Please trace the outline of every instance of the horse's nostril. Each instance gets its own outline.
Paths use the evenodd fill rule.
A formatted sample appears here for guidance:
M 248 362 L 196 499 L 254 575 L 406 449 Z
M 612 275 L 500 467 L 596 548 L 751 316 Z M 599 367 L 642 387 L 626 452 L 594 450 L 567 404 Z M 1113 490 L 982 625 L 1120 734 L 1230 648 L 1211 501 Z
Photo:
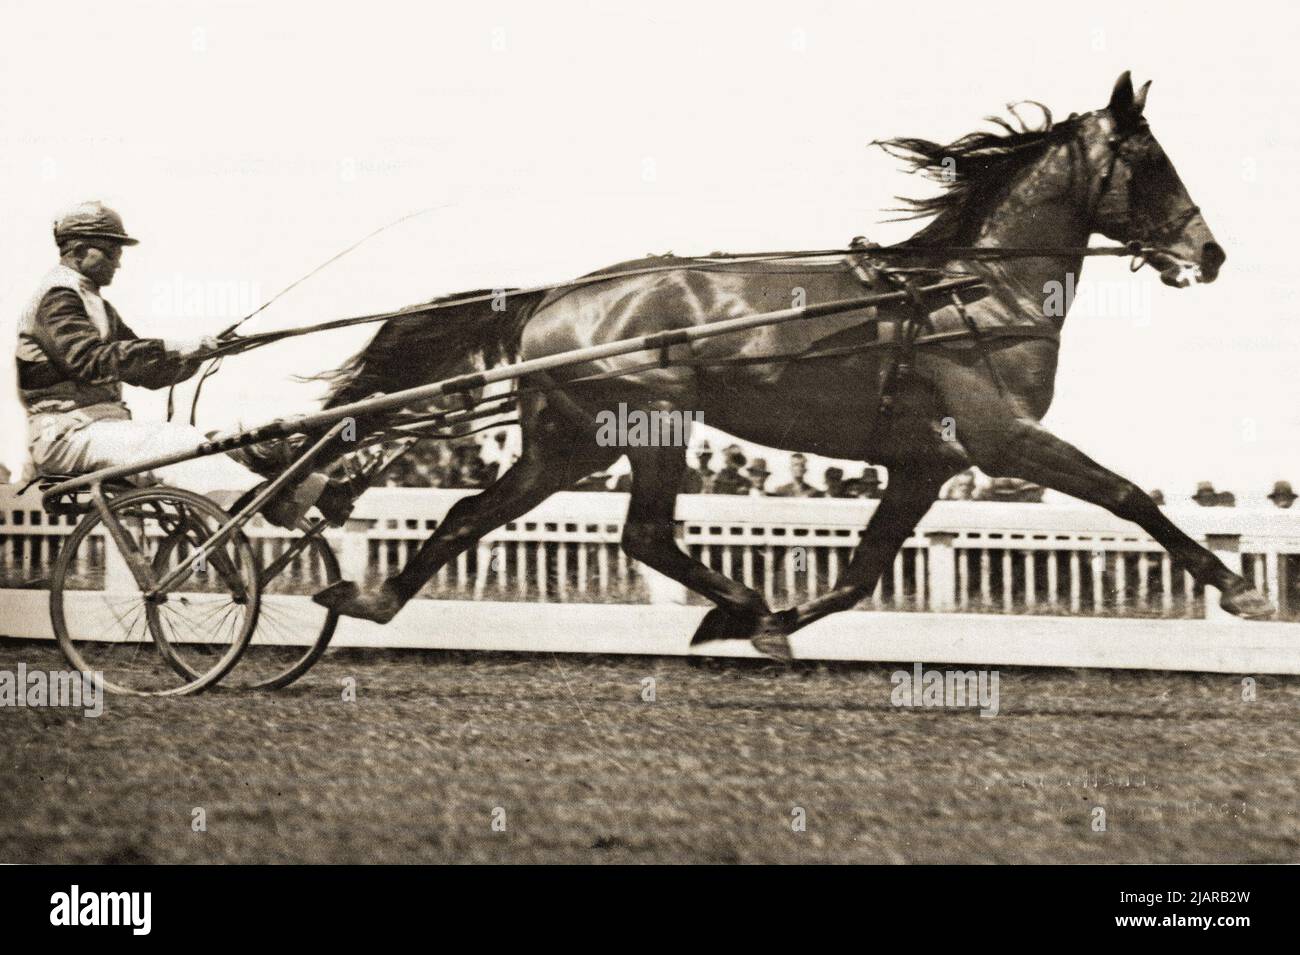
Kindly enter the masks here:
M 1202 252 L 1202 268 L 1211 273 L 1217 272 L 1226 260 L 1226 254 L 1220 245 L 1214 241 L 1204 244 Z

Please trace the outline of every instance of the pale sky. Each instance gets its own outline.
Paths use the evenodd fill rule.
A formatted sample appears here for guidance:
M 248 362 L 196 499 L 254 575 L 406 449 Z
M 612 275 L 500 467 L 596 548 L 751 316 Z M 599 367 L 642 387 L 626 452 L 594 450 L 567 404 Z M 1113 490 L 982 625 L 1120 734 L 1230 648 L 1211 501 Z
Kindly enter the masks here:
M 1239 3 L 1207 20 L 1182 3 L 1092 2 L 1049 17 L 1040 3 L 700 3 L 394 4 L 123 2 L 4 3 L 0 6 L 0 337 L 11 344 L 21 306 L 56 256 L 49 227 L 58 210 L 88 197 L 109 201 L 141 240 L 105 295 L 141 335 L 211 334 L 370 230 L 419 208 L 443 207 L 390 231 L 276 303 L 245 330 L 278 328 L 406 304 L 458 290 L 559 280 L 646 253 L 836 247 L 862 232 L 883 243 L 905 237 L 916 225 L 882 223 L 894 196 L 928 189 L 867 142 L 899 133 L 951 139 L 1013 100 L 1040 99 L 1061 116 L 1103 106 L 1120 71 L 1154 81 L 1146 115 L 1229 257 L 1217 284 L 1179 292 L 1162 286 L 1150 270 L 1129 277 L 1124 260 L 1092 260 L 1066 329 L 1050 427 L 1108 466 L 1173 498 L 1209 478 L 1250 504 L 1282 476 L 1300 483 L 1299 326 L 1295 297 L 1299 80 L 1294 69 L 1299 13 L 1288 3 Z M 232 361 L 207 385 L 199 423 L 213 429 L 308 409 L 318 389 L 291 379 L 339 364 L 369 333 L 355 330 L 287 343 Z M 2 457 L 16 472 L 24 455 L 23 424 L 8 360 L 0 373 Z M 134 391 L 127 398 L 140 419 L 161 415 L 163 394 Z M 1116 299 L 1143 317 L 1113 317 Z

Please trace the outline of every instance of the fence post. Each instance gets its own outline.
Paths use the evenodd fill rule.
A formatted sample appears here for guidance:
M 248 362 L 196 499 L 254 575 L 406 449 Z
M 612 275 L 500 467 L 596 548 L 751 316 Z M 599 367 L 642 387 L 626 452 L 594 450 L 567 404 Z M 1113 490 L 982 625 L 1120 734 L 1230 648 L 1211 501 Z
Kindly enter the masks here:
M 944 531 L 926 532 L 928 543 L 928 578 L 929 610 L 935 612 L 950 612 L 955 610 L 957 602 L 957 587 L 955 533 Z
M 1206 535 L 1206 546 L 1213 553 L 1234 573 L 1241 574 L 1243 565 L 1240 550 L 1241 534 L 1222 534 L 1212 533 Z M 1205 619 L 1221 621 L 1240 619 L 1219 608 L 1216 588 L 1208 588 L 1205 597 Z
M 377 519 L 369 518 L 348 517 L 344 524 L 338 555 L 340 569 L 344 579 L 362 583 L 367 579 L 369 571 L 369 542 L 368 533 L 377 523 Z
M 1275 550 L 1270 550 L 1275 565 L 1270 573 L 1269 583 L 1274 589 L 1274 599 L 1281 617 L 1287 618 L 1291 612 L 1290 601 L 1290 575 L 1296 559 L 1293 555 L 1279 553 Z
M 670 578 L 642 563 L 638 562 L 636 567 L 646 586 L 649 602 L 653 604 L 672 604 L 683 605 L 687 603 L 687 588 L 682 584 Z

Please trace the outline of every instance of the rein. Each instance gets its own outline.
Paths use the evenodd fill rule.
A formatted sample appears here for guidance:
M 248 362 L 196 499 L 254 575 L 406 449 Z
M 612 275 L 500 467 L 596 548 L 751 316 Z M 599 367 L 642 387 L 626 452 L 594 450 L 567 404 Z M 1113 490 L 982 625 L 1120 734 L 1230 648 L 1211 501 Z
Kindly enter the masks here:
M 926 246 L 901 244 L 890 246 L 867 245 L 844 248 L 747 253 L 715 253 L 705 256 L 685 258 L 674 263 L 580 277 L 573 280 L 452 298 L 380 313 L 330 320 L 316 324 L 243 336 L 229 335 L 213 356 L 236 354 L 290 338 L 365 324 L 381 322 L 505 298 L 546 293 L 632 277 L 679 270 L 687 263 L 725 262 L 729 263 L 768 262 L 790 259 L 859 256 L 894 258 L 990 261 L 1034 258 L 1124 256 L 1140 257 L 1160 250 L 1143 246 L 1141 242 L 1134 241 L 1122 245 L 1069 247 Z
M 1201 210 L 1191 204 L 1157 223 L 1143 223 L 1141 229 L 1149 238 L 1145 241 L 1136 239 L 1109 246 L 1030 247 L 915 244 L 907 241 L 887 246 L 855 242 L 848 248 L 710 254 L 698 257 L 678 257 L 671 263 L 585 276 L 563 282 L 456 297 L 390 311 L 338 319 L 287 329 L 242 336 L 235 333 L 239 326 L 301 282 L 373 236 L 412 216 L 407 216 L 372 233 L 291 284 L 259 308 L 220 333 L 221 345 L 210 355 L 210 364 L 200 377 L 191 406 L 191 425 L 195 421 L 198 398 L 205 380 L 219 369 L 223 358 L 291 338 L 326 331 L 414 316 L 431 317 L 434 312 L 516 296 L 541 295 L 615 280 L 678 270 L 691 264 L 762 262 L 837 257 L 916 261 L 994 262 L 1037 258 L 1130 257 L 1130 271 L 1135 272 L 1166 248 L 1145 243 L 1179 228 Z M 1093 222 L 1121 160 L 1124 145 L 1133 134 L 1132 130 L 1107 136 L 1108 159 L 1097 189 L 1088 204 L 1088 223 Z M 918 336 L 919 327 L 901 328 L 905 353 L 913 345 L 932 340 L 931 336 Z M 953 337 L 981 336 L 962 308 L 960 312 L 969 328 Z M 1087 145 L 1076 135 L 1075 139 L 1087 163 Z M 172 392 L 168 393 L 168 420 L 172 413 Z M 792 356 L 772 356 L 777 361 L 797 358 Z M 889 268 L 882 270 L 889 279 Z M 901 288 L 909 285 L 905 277 Z

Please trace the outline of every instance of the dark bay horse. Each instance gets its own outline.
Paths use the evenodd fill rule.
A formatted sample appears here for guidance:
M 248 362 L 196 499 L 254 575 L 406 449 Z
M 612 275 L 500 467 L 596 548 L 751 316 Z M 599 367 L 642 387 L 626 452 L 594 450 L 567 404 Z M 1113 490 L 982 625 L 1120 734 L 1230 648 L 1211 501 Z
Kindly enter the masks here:
M 1142 115 L 1149 83 L 1137 92 L 1125 72 L 1104 108 L 1054 124 L 1047 109 L 1038 127 L 998 121 L 999 131 L 972 133 L 946 145 L 919 139 L 897 139 L 881 144 L 944 186 L 938 196 L 913 202 L 913 213 L 934 218 L 902 246 L 937 270 L 982 276 L 992 292 L 960 313 L 955 303 L 933 312 L 934 329 L 977 326 L 980 338 L 917 345 L 886 420 L 880 420 L 886 350 L 851 350 L 806 360 L 743 363 L 732 359 L 772 356 L 861 337 L 863 313 L 790 323 L 674 347 L 661 366 L 639 354 L 567 369 L 519 400 L 524 449 L 518 462 L 482 493 L 460 500 L 403 569 L 370 592 L 341 581 L 314 598 L 344 614 L 386 623 L 444 565 L 489 532 L 627 453 L 634 478 L 622 541 L 627 554 L 714 601 L 694 640 L 743 637 L 769 655 L 789 658 L 788 633 L 866 598 L 949 477 L 974 464 L 990 475 L 1022 478 L 1104 507 L 1152 535 L 1199 583 L 1219 589 L 1224 609 L 1247 618 L 1274 612 L 1266 598 L 1168 519 L 1141 489 L 1040 426 L 1052 400 L 1063 308 L 1052 308 L 1053 291 L 1074 287 L 1091 233 L 1149 247 L 1143 257 L 1174 287 L 1213 281 L 1226 257 Z M 753 443 L 887 465 L 889 483 L 853 556 L 831 592 L 801 605 L 774 612 L 760 594 L 688 556 L 674 541 L 674 505 L 686 465 L 684 447 L 604 447 L 597 439 L 596 415 L 619 406 L 702 414 L 702 421 Z M 814 302 L 861 296 L 862 284 L 838 259 L 725 264 L 689 261 L 651 273 L 610 277 L 443 328 L 436 319 L 388 326 L 344 369 L 331 400 L 335 404 L 469 370 L 511 355 L 530 358 L 639 335 Z M 1022 251 L 1005 257 L 960 255 L 972 247 Z

